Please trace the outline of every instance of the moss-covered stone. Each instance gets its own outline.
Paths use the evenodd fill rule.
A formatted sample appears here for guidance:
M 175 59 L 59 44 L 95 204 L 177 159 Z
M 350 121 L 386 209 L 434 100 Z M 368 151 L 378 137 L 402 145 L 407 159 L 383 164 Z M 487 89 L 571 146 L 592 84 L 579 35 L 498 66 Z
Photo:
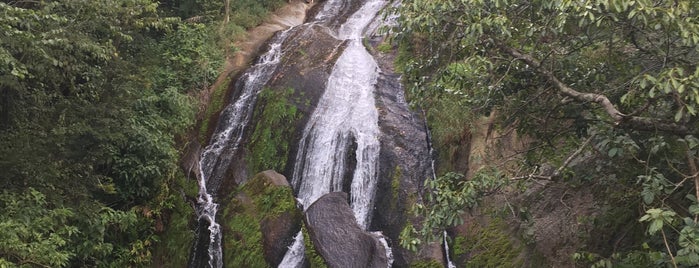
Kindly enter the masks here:
M 262 223 L 276 220 L 280 217 L 287 217 L 289 226 L 283 226 L 290 229 L 288 233 L 298 232 L 301 224 L 301 213 L 296 207 L 296 202 L 291 189 L 288 185 L 279 185 L 264 172 L 257 175 L 251 180 L 239 187 L 230 202 L 224 208 L 223 217 L 224 239 L 224 262 L 227 267 L 267 267 L 276 266 L 275 260 L 280 259 L 274 256 L 265 255 L 264 237 L 271 234 L 262 231 Z M 290 236 L 288 241 L 274 241 L 278 244 L 284 245 L 294 237 Z
M 224 108 L 225 102 L 225 96 L 229 88 L 231 80 L 227 79 L 221 83 L 212 91 L 209 105 L 207 105 L 203 115 L 203 117 L 199 127 L 199 134 L 198 138 L 201 144 L 207 144 L 209 138 L 214 130 L 215 126 L 210 125 L 212 121 L 215 122 L 218 113 Z
M 391 203 L 391 207 L 394 211 L 397 208 L 399 200 L 398 200 L 400 192 L 400 180 L 402 176 L 402 171 L 400 167 L 401 166 L 396 166 L 391 181 L 391 192 L 392 196 Z
M 295 128 L 294 122 L 298 120 L 300 116 L 296 106 L 289 101 L 290 97 L 295 91 L 292 89 L 278 91 L 270 89 L 265 89 L 259 96 L 259 104 L 256 109 L 254 114 L 255 122 L 254 130 L 248 148 L 250 152 L 247 158 L 250 169 L 253 174 L 267 169 L 284 170 L 289 152 L 289 137 L 293 135 Z

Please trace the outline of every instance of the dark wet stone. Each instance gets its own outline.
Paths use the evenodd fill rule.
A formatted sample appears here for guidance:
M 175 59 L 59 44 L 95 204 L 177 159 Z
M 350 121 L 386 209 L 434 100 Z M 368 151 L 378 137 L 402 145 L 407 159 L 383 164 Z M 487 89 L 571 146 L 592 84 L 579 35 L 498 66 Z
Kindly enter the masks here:
M 334 192 L 322 196 L 307 209 L 304 219 L 312 242 L 316 250 L 330 267 L 364 268 L 368 267 L 385 268 L 388 264 L 386 252 L 377 235 L 362 230 L 357 223 L 351 208 L 347 202 L 347 194 L 342 192 Z

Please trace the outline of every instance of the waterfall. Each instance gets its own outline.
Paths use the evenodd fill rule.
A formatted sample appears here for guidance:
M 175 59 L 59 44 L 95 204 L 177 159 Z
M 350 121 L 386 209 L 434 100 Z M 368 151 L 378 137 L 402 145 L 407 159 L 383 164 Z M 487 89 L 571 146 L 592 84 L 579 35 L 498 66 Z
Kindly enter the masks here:
M 378 136 L 378 113 L 375 107 L 373 89 L 377 79 L 377 65 L 373 58 L 366 51 L 360 41 L 352 41 L 338 60 L 330 76 L 326 90 L 309 121 L 299 144 L 299 150 L 291 183 L 298 189 L 298 196 L 305 208 L 326 193 L 343 190 L 343 177 L 347 166 L 344 160 L 351 143 L 356 143 L 356 169 L 352 178 L 350 193 L 350 204 L 361 227 L 366 228 L 377 175 L 377 160 L 379 147 Z
M 214 268 L 223 267 L 220 226 L 216 221 L 218 206 L 214 197 L 240 145 L 245 130 L 251 118 L 256 99 L 263 86 L 271 77 L 281 59 L 281 44 L 285 41 L 289 29 L 276 36 L 271 42 L 269 50 L 260 57 L 258 61 L 237 80 L 235 87 L 238 92 L 238 97 L 221 112 L 218 125 L 210 145 L 206 147 L 201 156 L 199 163 L 200 175 L 198 179 L 199 191 L 196 208 L 196 213 L 198 220 L 197 234 L 190 259 L 190 267 L 198 267 L 203 266 L 202 260 L 208 259 L 208 266 Z M 206 231 L 200 228 L 206 228 L 209 234 L 207 246 L 205 238 L 200 236 Z M 206 256 L 203 255 L 202 249 L 206 249 Z
M 362 45 L 361 39 L 365 29 L 387 2 L 383 0 L 369 0 L 342 25 L 337 32 L 337 37 L 342 40 L 349 40 L 349 44 L 335 64 L 327 83 L 326 89 L 316 108 L 308 121 L 299 144 L 292 179 L 292 185 L 297 191 L 304 209 L 326 193 L 337 191 L 349 190 L 350 204 L 359 226 L 364 230 L 369 226 L 376 188 L 378 169 L 379 142 L 378 113 L 375 105 L 374 90 L 378 78 L 379 68 L 375 60 Z M 303 261 L 304 248 L 303 237 L 299 232 L 279 267 L 299 267 Z M 345 160 L 349 155 L 354 155 L 356 163 L 353 174 L 345 174 L 348 168 Z M 352 175 L 348 190 L 344 180 L 346 175 Z M 331 10 L 337 6 L 330 2 L 324 9 Z
M 431 133 L 427 124 L 427 120 L 426 111 L 422 110 L 423 117 L 425 120 L 424 126 L 431 160 L 431 164 L 432 178 L 436 181 L 436 173 L 434 155 L 434 149 L 433 147 Z M 456 268 L 456 265 L 452 262 L 449 250 L 448 240 L 447 239 L 448 235 L 446 230 L 443 230 L 443 249 L 445 253 L 446 264 L 446 268 Z
M 456 265 L 452 262 L 451 257 L 449 251 L 450 250 L 449 247 L 447 239 L 448 235 L 446 230 L 444 231 L 443 232 L 443 242 L 445 253 L 447 265 L 447 268 L 456 268 Z

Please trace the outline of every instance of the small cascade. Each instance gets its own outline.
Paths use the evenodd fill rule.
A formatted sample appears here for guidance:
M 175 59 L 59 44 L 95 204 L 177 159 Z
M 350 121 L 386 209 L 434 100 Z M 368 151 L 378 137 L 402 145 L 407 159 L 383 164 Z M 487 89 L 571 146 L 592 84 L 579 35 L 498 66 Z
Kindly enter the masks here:
M 328 0 L 323 6 L 321 10 L 316 15 L 313 19 L 314 23 L 321 22 L 326 22 L 334 18 L 338 14 L 339 14 L 342 9 L 345 8 L 347 1 L 345 0 Z
M 206 147 L 199 161 L 200 175 L 198 179 L 199 193 L 196 208 L 196 213 L 198 220 L 197 235 L 190 259 L 190 267 L 200 267 L 205 265 L 204 260 L 208 259 L 207 265 L 214 268 L 223 267 L 220 226 L 216 221 L 218 206 L 214 198 L 231 162 L 238 151 L 244 132 L 251 118 L 256 99 L 264 84 L 268 81 L 275 70 L 281 58 L 281 45 L 286 38 L 288 30 L 278 35 L 272 40 L 269 50 L 259 58 L 259 60 L 239 78 L 235 85 L 238 92 L 238 96 L 235 101 L 226 107 L 221 113 L 215 134 L 212 138 L 210 145 Z M 201 236 L 208 232 L 208 238 Z
M 423 118 L 425 118 L 425 123 L 424 128 L 427 135 L 427 142 L 429 150 L 429 153 L 431 157 L 431 164 L 432 178 L 436 180 L 436 173 L 434 155 L 434 149 L 433 147 L 431 133 L 427 124 L 427 118 L 426 114 L 424 110 L 422 110 Z M 452 262 L 447 238 L 448 238 L 447 230 L 443 230 L 443 248 L 445 256 L 446 262 L 446 268 L 456 268 L 456 265 Z
M 375 105 L 374 90 L 379 74 L 378 64 L 360 42 L 365 29 L 374 19 L 379 11 L 386 5 L 386 0 L 369 0 L 342 25 L 337 32 L 338 39 L 350 41 L 348 45 L 336 62 L 327 83 L 326 89 L 316 108 L 308 121 L 298 148 L 291 185 L 296 189 L 304 209 L 328 192 L 343 191 L 348 192 L 350 204 L 359 226 L 365 230 L 369 226 L 376 188 L 378 169 L 379 142 L 378 113 Z M 279 267 L 299 267 L 303 261 L 304 248 L 303 237 L 299 232 Z M 346 158 L 353 154 L 355 166 L 352 174 L 345 174 L 349 168 Z M 338 7 L 332 2 L 327 3 L 325 9 L 332 10 Z M 347 177 L 351 179 L 350 183 L 342 180 Z M 324 19 L 323 15 L 316 18 Z
M 386 250 L 386 255 L 388 262 L 388 267 L 391 267 L 394 261 L 393 253 L 391 248 L 389 244 L 388 245 L 388 241 L 382 232 L 372 232 L 381 238 L 379 240 Z
M 444 231 L 443 232 L 443 243 L 445 254 L 447 264 L 447 268 L 456 268 L 456 265 L 452 262 L 450 254 L 450 251 L 447 238 L 448 238 L 448 235 L 446 230 Z

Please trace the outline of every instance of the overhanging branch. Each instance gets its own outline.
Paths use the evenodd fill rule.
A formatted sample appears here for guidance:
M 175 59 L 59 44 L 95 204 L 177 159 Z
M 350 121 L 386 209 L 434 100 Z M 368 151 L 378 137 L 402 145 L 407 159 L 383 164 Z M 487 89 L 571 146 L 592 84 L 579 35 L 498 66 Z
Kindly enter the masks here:
M 513 48 L 500 44 L 498 46 L 500 50 L 521 61 L 533 68 L 559 91 L 562 95 L 567 96 L 577 101 L 584 102 L 591 102 L 596 103 L 614 120 L 614 124 L 619 127 L 624 128 L 647 131 L 660 131 L 669 132 L 682 135 L 691 133 L 691 131 L 687 126 L 665 121 L 659 119 L 632 115 L 628 115 L 621 113 L 609 99 L 605 95 L 594 93 L 588 93 L 580 92 L 572 88 L 558 79 L 551 70 L 549 70 L 542 66 L 541 62 L 529 54 L 523 53 Z

